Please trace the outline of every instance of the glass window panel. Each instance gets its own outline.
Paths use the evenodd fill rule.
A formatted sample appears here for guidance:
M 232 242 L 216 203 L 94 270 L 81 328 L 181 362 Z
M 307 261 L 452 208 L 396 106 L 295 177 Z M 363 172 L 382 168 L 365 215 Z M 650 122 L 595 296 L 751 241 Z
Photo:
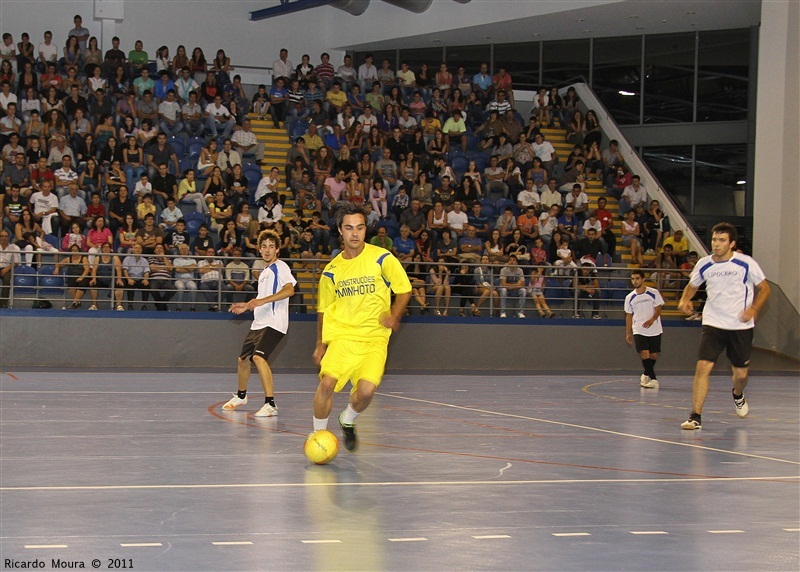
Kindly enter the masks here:
M 489 64 L 491 55 L 490 46 L 486 45 L 458 46 L 448 46 L 446 50 L 446 57 L 449 71 L 454 74 L 458 66 L 464 66 L 466 73 L 473 75 L 479 72 L 481 63 L 485 63 Z
M 593 55 L 593 89 L 618 124 L 638 124 L 640 120 L 641 77 L 640 73 L 642 41 L 641 36 L 598 38 L 594 40 Z
M 575 40 L 553 41 L 544 42 L 543 53 L 543 76 L 542 80 L 545 87 L 557 85 L 564 85 L 568 82 L 572 83 L 582 76 L 588 83 L 589 73 L 589 62 L 590 44 L 588 39 Z
M 695 188 L 694 215 L 706 215 L 740 217 L 750 215 L 745 210 L 744 198 L 747 178 L 747 145 L 709 145 L 695 146 Z
M 648 167 L 658 180 L 663 188 L 669 193 L 675 203 L 680 207 L 683 213 L 692 214 L 691 194 L 692 150 L 691 146 L 665 146 L 663 147 L 645 147 L 642 152 L 642 157 Z
M 442 60 L 443 52 L 443 47 L 436 47 L 432 48 L 406 49 L 400 49 L 400 62 L 407 61 L 411 69 L 415 71 L 423 64 L 427 64 L 430 72 L 435 74 Z
M 529 42 L 527 43 L 499 44 L 494 45 L 494 66 L 495 74 L 503 66 L 507 72 L 511 76 L 514 87 L 519 89 L 536 90 L 539 85 L 539 58 L 540 42 Z
M 356 52 L 353 57 L 353 64 L 356 69 L 362 64 L 364 63 L 364 57 L 369 53 L 371 53 L 373 57 L 373 65 L 380 70 L 383 59 L 388 59 L 391 64 L 391 69 L 396 70 L 396 50 L 376 50 L 369 52 Z
M 720 121 L 743 120 L 747 119 L 750 51 L 750 31 L 746 29 L 704 32 L 700 33 L 698 60 L 699 64 L 698 75 L 698 100 L 697 121 Z
M 682 33 L 681 34 L 649 35 L 645 37 L 645 60 L 644 123 L 692 122 L 693 118 L 694 62 L 695 33 Z

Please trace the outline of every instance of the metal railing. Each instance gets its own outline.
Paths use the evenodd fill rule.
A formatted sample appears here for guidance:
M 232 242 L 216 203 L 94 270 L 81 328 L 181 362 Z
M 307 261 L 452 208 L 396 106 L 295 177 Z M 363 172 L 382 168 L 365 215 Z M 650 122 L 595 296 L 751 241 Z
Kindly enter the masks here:
M 584 267 L 520 264 L 524 279 L 523 288 L 504 288 L 501 273 L 504 263 L 500 262 L 487 265 L 463 262 L 415 262 L 404 264 L 414 288 L 408 310 L 409 314 L 434 316 L 484 316 L 517 317 L 521 311 L 525 317 L 600 318 L 624 318 L 623 300 L 630 291 L 629 269 L 621 267 Z M 11 269 L 6 304 L 11 308 L 52 307 L 66 309 L 193 311 L 202 312 L 224 311 L 233 303 L 256 297 L 257 279 L 252 265 L 256 258 L 163 255 L 164 259 L 191 258 L 197 263 L 204 260 L 221 262 L 219 278 L 204 279 L 197 269 L 185 274 L 171 271 L 168 279 L 129 282 L 128 276 L 120 273 L 114 259 L 122 263 L 127 254 L 109 254 L 111 275 L 95 282 L 91 271 L 81 279 L 68 276 L 63 268 L 55 272 L 56 258 L 63 261 L 67 253 L 34 253 L 33 266 L 22 264 Z M 289 302 L 290 313 L 312 313 L 316 312 L 318 283 L 328 258 L 291 258 L 286 260 L 297 279 L 296 292 Z M 645 268 L 647 284 L 659 288 L 666 301 L 665 317 L 685 318 L 676 312 L 676 303 L 688 279 L 689 270 Z M 100 255 L 83 253 L 87 261 Z M 235 275 L 236 271 L 246 273 L 243 277 Z M 246 285 L 237 289 L 233 283 Z M 155 255 L 142 255 L 146 259 Z

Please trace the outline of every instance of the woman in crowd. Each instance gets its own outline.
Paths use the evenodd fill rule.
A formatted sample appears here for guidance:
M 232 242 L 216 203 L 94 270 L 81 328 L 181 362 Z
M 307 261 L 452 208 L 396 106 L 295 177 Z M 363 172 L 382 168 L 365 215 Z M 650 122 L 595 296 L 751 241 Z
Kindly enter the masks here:
M 125 175 L 128 181 L 138 181 L 142 173 L 146 172 L 146 167 L 144 163 L 144 151 L 139 147 L 135 136 L 130 136 L 126 139 L 127 143 L 123 150 L 123 162 Z
M 112 281 L 115 287 L 114 292 L 114 297 L 116 310 L 120 311 L 124 310 L 122 303 L 122 299 L 124 290 L 122 278 L 122 271 L 120 258 L 112 253 L 112 246 L 108 243 L 104 243 L 101 248 L 101 253 L 95 257 L 94 263 L 91 266 L 91 278 L 88 283 L 91 288 L 90 293 L 92 304 L 89 309 L 92 310 L 97 310 L 98 292 L 98 288 L 106 291 L 110 291 L 112 287 Z
M 480 266 L 475 268 L 474 279 L 476 289 L 480 294 L 473 313 L 476 316 L 480 316 L 481 312 L 480 308 L 491 296 L 492 300 L 492 307 L 496 309 L 499 305 L 499 294 L 494 284 L 499 274 L 494 272 L 489 256 L 485 254 L 480 257 Z
M 172 60 L 171 69 L 173 76 L 178 76 L 180 73 L 183 67 L 190 67 L 190 61 L 187 55 L 185 45 L 179 45 L 176 49 L 176 54 Z
M 219 154 L 218 147 L 218 143 L 216 139 L 210 138 L 206 146 L 201 149 L 197 167 L 202 177 L 209 177 L 217 163 Z
M 85 192 L 87 197 L 91 197 L 94 193 L 99 192 L 102 188 L 102 175 L 97 162 L 93 157 L 89 157 L 86 159 L 85 170 L 80 173 L 78 181 L 79 188 Z
M 134 214 L 126 213 L 124 219 L 124 223 L 120 227 L 118 231 L 118 252 L 122 254 L 131 254 L 133 246 L 136 242 L 136 235 L 138 228 Z
M 97 37 L 93 36 L 88 39 L 87 47 L 84 51 L 83 55 L 84 67 L 84 72 L 87 77 L 96 77 L 94 72 L 95 68 L 102 67 L 103 58 L 103 54 L 98 45 Z
M 88 257 L 82 253 L 78 245 L 74 243 L 70 248 L 69 255 L 63 258 L 56 264 L 54 274 L 58 276 L 63 268 L 66 268 L 67 284 L 69 294 L 73 301 L 69 309 L 79 309 L 81 306 L 81 302 L 89 283 L 90 266 L 88 261 Z

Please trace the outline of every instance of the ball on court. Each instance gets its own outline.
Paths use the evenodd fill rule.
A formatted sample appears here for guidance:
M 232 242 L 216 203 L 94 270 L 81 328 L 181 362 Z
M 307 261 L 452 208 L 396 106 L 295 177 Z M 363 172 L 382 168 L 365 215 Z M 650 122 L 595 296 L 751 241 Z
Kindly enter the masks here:
M 337 437 L 329 431 L 325 430 L 318 430 L 311 433 L 305 441 L 304 450 L 306 457 L 315 464 L 327 464 L 337 456 L 339 445 Z

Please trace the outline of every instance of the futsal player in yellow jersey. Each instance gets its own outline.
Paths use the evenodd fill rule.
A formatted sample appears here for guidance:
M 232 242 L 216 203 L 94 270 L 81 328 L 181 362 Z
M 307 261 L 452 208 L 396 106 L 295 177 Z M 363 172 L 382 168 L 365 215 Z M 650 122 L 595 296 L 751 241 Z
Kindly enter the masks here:
M 343 432 L 345 448 L 352 451 L 357 445 L 354 421 L 369 405 L 384 373 L 388 342 L 392 331 L 397 329 L 411 296 L 411 284 L 405 271 L 398 259 L 384 249 L 365 243 L 366 231 L 366 213 L 362 206 L 350 203 L 338 208 L 337 223 L 343 242 L 343 251 L 325 267 L 319 285 L 317 342 L 313 357 L 320 368 L 320 382 L 314 398 L 314 430 L 326 429 L 333 402 L 333 393 L 341 391 L 349 380 L 352 386 L 348 406 L 338 417 Z M 391 294 L 395 293 L 395 302 L 391 303 Z

